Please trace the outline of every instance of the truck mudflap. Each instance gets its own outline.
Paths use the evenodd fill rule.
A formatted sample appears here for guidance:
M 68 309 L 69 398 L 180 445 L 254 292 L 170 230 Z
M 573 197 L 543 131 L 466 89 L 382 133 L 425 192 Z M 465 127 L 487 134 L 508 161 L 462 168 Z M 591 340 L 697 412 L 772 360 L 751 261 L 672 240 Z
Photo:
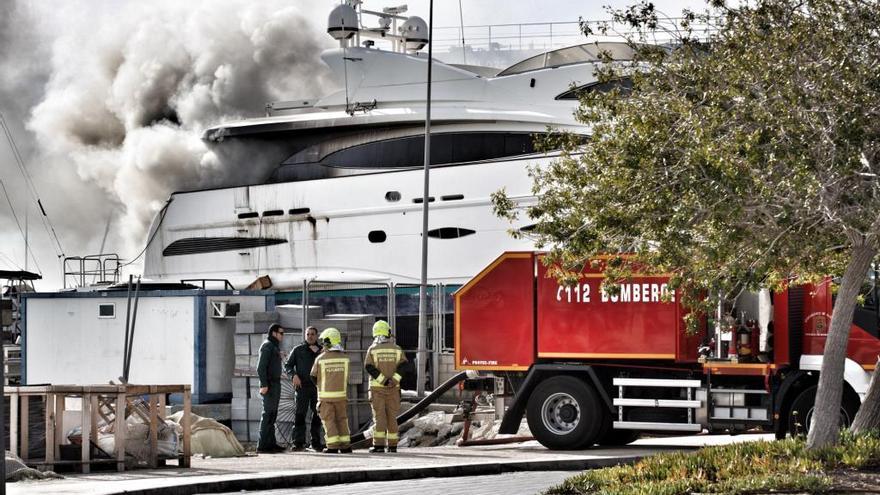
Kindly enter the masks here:
M 571 375 L 580 376 L 593 385 L 608 410 L 613 412 L 611 399 L 601 384 L 592 367 L 588 365 L 568 364 L 534 364 L 529 370 L 520 388 L 516 390 L 514 400 L 505 413 L 499 428 L 499 434 L 516 434 L 520 427 L 531 393 L 540 382 L 548 376 Z

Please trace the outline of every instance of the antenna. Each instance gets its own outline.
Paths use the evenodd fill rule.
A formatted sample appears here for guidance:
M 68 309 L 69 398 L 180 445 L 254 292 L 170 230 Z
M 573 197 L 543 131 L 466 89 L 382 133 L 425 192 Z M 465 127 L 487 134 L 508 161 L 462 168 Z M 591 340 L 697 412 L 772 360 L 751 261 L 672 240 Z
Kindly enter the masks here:
M 459 0 L 460 22 L 461 39 L 462 47 L 462 56 L 463 64 L 467 64 L 466 58 L 465 41 L 463 18 L 462 2 Z

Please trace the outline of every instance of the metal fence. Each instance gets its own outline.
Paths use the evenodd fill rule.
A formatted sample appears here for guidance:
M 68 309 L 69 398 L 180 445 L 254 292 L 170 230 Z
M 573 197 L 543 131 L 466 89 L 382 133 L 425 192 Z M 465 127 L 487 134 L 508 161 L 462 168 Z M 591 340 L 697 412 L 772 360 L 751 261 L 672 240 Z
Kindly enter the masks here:
M 406 352 L 409 359 L 414 361 L 418 345 L 418 324 L 419 284 L 370 283 L 318 280 L 304 281 L 302 291 L 281 293 L 276 296 L 276 304 L 293 304 L 305 306 L 319 306 L 321 311 L 303 311 L 302 329 L 317 321 L 316 317 L 319 312 L 322 320 L 359 315 L 372 315 L 377 319 L 386 319 L 391 325 L 395 334 L 395 340 Z M 429 378 L 431 387 L 438 382 L 439 354 L 453 352 L 454 347 L 453 306 L 452 293 L 458 286 L 436 284 L 427 286 L 428 336 L 427 347 L 429 358 Z M 368 333 L 370 328 L 361 330 Z

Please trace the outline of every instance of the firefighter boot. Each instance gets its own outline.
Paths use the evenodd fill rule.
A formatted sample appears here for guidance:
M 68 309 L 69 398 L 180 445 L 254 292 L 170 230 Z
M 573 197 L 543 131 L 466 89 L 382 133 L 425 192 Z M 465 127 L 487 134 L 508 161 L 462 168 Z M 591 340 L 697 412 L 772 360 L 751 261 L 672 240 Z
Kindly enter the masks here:
M 369 453 L 383 453 L 385 452 L 385 448 L 381 446 L 374 446 L 370 448 L 369 449 Z

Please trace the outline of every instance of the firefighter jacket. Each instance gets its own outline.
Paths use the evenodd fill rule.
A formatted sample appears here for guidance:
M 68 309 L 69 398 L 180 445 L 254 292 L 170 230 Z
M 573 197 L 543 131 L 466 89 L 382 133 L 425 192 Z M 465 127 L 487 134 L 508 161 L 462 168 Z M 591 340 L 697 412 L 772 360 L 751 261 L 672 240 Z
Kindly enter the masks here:
M 401 348 L 397 345 L 390 341 L 379 343 L 375 343 L 368 348 L 364 363 L 365 368 L 371 377 L 370 384 L 370 388 L 383 388 L 387 386 L 399 387 L 401 379 L 400 368 L 407 360 Z
M 315 361 L 310 373 L 317 385 L 319 401 L 343 401 L 347 399 L 347 389 L 350 363 L 348 357 L 342 352 L 335 350 L 324 351 Z
M 259 351 L 259 358 L 257 368 L 257 372 L 259 377 L 260 387 L 267 387 L 271 384 L 276 384 L 280 382 L 282 374 L 282 361 L 279 343 L 274 337 L 270 336 L 262 344 Z
M 292 350 L 284 365 L 285 372 L 291 377 L 295 375 L 299 377 L 303 387 L 314 387 L 314 383 L 310 377 L 310 373 L 314 365 L 315 360 L 320 353 L 320 346 L 316 346 L 318 350 L 313 352 L 310 344 L 305 341 Z

